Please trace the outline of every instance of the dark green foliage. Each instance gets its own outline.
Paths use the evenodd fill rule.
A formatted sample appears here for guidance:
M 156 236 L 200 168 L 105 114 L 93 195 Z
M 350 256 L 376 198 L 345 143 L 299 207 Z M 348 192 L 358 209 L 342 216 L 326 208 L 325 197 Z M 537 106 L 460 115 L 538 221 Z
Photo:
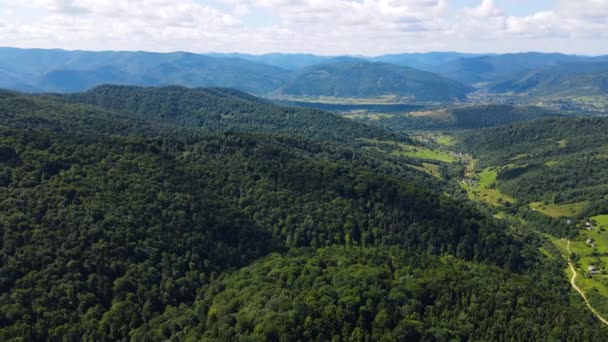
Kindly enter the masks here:
M 359 138 L 367 138 L 385 140 L 406 140 L 406 137 L 383 129 L 354 122 L 329 113 L 317 110 L 280 107 L 244 93 L 229 89 L 190 89 L 182 87 L 147 88 L 111 86 L 101 86 L 85 93 L 64 96 L 62 99 L 71 103 L 84 103 L 122 112 L 141 118 L 157 120 L 162 119 L 185 127 L 198 127 L 213 131 L 223 131 L 228 130 L 252 132 L 266 132 L 295 134 L 325 140 L 354 143 Z
M 470 129 L 493 127 L 515 122 L 562 115 L 560 112 L 537 107 L 525 106 L 497 105 L 479 105 L 473 106 L 450 108 L 443 110 L 437 110 L 437 115 L 423 116 L 395 115 L 390 117 L 381 117 L 375 120 L 370 120 L 370 123 L 379 124 L 391 129 L 400 130 L 447 130 Z
M 218 272 L 243 265 L 272 249 L 341 245 L 380 246 L 395 245 L 424 254 L 451 254 L 464 259 L 499 265 L 515 270 L 524 267 L 519 244 L 505 235 L 504 228 L 471 209 L 391 176 L 383 175 L 355 162 L 334 161 L 306 156 L 324 156 L 322 150 L 314 154 L 297 146 L 297 140 L 225 135 L 207 138 L 188 144 L 176 141 L 138 138 L 87 139 L 3 130 L 2 143 L 18 153 L 20 161 L 10 169 L 9 185 L 1 188 L 2 257 L 0 311 L 6 314 L 0 318 L 4 338 L 25 334 L 37 340 L 61 336 L 88 336 L 93 339 L 117 339 L 161 313 L 169 306 L 191 305 L 198 289 Z
M 507 223 L 491 219 L 465 201 L 458 201 L 440 192 L 436 181 L 408 169 L 407 160 L 359 149 L 358 138 L 405 139 L 386 130 L 346 121 L 324 112 L 281 108 L 229 89 L 156 89 L 105 87 L 74 97 L 48 96 L 33 97 L 0 92 L 0 340 L 98 341 L 138 340 L 335 340 L 456 339 L 494 340 L 545 337 L 564 340 L 604 340 L 605 334 L 587 311 L 570 304 L 562 264 L 547 262 L 537 253 L 538 241 L 529 235 L 513 232 Z
M 375 249 L 332 247 L 315 251 L 295 251 L 286 256 L 274 255 L 212 283 L 201 296 L 195 305 L 201 314 L 190 314 L 199 321 L 199 327 L 183 326 L 184 334 L 205 340 L 300 341 L 310 340 L 373 341 L 440 341 L 457 340 L 487 341 L 510 340 L 592 340 L 604 338 L 604 331 L 588 327 L 594 319 L 582 308 L 568 312 L 563 311 L 568 302 L 569 288 L 567 282 L 549 272 L 523 276 L 511 274 L 498 268 L 475 265 L 450 257 L 422 257 L 394 248 L 381 248 Z M 140 329 L 142 336 L 159 334 L 165 318 L 163 317 Z M 555 265 L 545 271 L 559 271 L 560 267 Z
M 500 186 L 503 191 L 527 202 L 545 201 L 563 203 L 603 199 L 608 193 L 608 159 L 605 147 L 608 143 L 608 118 L 592 118 L 570 117 L 538 120 L 489 129 L 463 133 L 462 145 L 481 160 L 481 167 L 498 165 Z
M 457 82 L 436 75 L 431 73 L 410 68 L 383 63 L 372 63 L 355 59 L 323 64 L 311 67 L 302 71 L 277 92 L 281 94 L 303 96 L 365 97 L 376 97 L 384 95 L 394 95 L 402 97 L 410 97 L 418 101 L 447 101 L 464 97 L 472 89 Z

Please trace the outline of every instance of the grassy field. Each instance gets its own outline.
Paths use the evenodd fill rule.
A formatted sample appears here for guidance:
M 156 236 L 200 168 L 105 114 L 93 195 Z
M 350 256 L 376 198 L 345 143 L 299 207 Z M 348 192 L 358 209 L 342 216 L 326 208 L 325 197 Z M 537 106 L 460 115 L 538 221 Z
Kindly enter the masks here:
M 437 161 L 448 163 L 456 162 L 456 158 L 447 152 L 439 149 L 432 149 L 424 146 L 410 145 L 402 143 L 397 143 L 390 141 L 381 141 L 369 139 L 363 139 L 361 140 L 374 146 L 372 147 L 383 151 L 389 151 L 383 146 L 390 146 L 392 155 L 403 156 L 418 159 Z
M 412 168 L 425 172 L 430 175 L 436 177 L 442 180 L 442 176 L 439 167 L 440 166 L 436 164 L 426 163 L 422 163 L 422 166 L 410 165 Z
M 362 110 L 363 111 L 355 111 L 344 114 L 343 115 L 345 118 L 363 120 L 363 119 L 375 121 L 382 119 L 392 118 L 396 114 L 375 113 Z
M 608 215 L 600 215 L 590 218 L 594 221 L 595 221 L 598 227 L 603 228 L 608 230 Z
M 599 229 L 591 231 L 582 230 L 577 239 L 571 241 L 570 250 L 574 256 L 574 265 L 578 274 L 576 283 L 586 294 L 593 306 L 603 315 L 608 315 L 608 306 L 606 306 L 608 298 L 608 274 L 605 269 L 608 264 L 608 232 Z M 563 239 L 551 238 L 551 240 L 564 256 L 567 256 L 567 240 Z M 590 276 L 588 267 L 591 265 L 599 269 L 600 273 Z M 586 239 L 592 239 L 596 242 L 593 244 L 588 244 Z M 569 278 L 573 275 L 567 270 Z
M 517 201 L 513 198 L 504 194 L 498 189 L 496 188 L 497 172 L 495 169 L 488 168 L 471 177 L 472 180 L 461 182 L 461 186 L 467 191 L 471 200 L 482 201 L 496 207 L 504 206 L 506 204 L 512 204 Z
M 423 147 L 410 145 L 400 144 L 400 150 L 392 152 L 393 154 L 410 157 L 411 158 L 430 160 L 435 160 L 443 162 L 450 163 L 454 162 L 456 159 L 446 152 L 439 150 L 431 149 Z
M 590 204 L 587 200 L 583 202 L 581 202 L 570 204 L 547 204 L 540 202 L 530 203 L 530 207 L 535 210 L 547 216 L 555 218 L 568 217 L 572 217 L 580 215 L 583 210 Z
M 429 111 L 422 111 L 410 112 L 407 116 L 414 117 L 419 117 L 438 118 L 449 118 L 451 117 L 451 113 L 449 111 L 445 110 L 433 110 Z
M 442 134 L 437 134 L 436 139 L 435 141 L 442 146 L 449 147 L 453 147 L 457 144 L 457 140 L 453 137 L 448 135 Z
M 400 97 L 393 95 L 387 95 L 369 98 L 352 98 L 340 97 L 320 96 L 320 97 L 280 95 L 281 96 L 274 96 L 273 99 L 278 100 L 301 102 L 321 103 L 328 104 L 344 104 L 363 105 L 386 104 L 408 104 L 413 102 L 414 98 Z

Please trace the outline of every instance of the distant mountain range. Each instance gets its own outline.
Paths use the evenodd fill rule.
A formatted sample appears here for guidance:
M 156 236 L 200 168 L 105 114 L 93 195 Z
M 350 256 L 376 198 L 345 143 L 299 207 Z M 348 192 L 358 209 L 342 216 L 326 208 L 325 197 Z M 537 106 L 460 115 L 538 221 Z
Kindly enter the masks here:
M 605 77 L 596 72 L 602 63 L 608 63 L 608 56 L 594 57 L 539 53 L 491 54 L 486 55 L 445 52 L 397 54 L 372 57 L 352 56 L 320 56 L 309 54 L 269 54 L 265 55 L 231 54 L 197 54 L 184 52 L 164 53 L 138 52 L 99 52 L 33 49 L 0 48 L 0 88 L 29 92 L 81 92 L 102 84 L 145 86 L 181 85 L 191 87 L 229 87 L 261 96 L 278 95 L 356 97 L 392 96 L 427 101 L 447 101 L 463 98 L 475 88 L 501 92 L 521 93 L 531 91 L 540 94 L 580 93 L 571 89 L 590 90 L 590 94 L 605 94 Z M 570 78 L 580 86 L 573 87 Z M 541 79 L 547 79 L 545 86 Z
M 31 92 L 77 92 L 86 90 L 98 85 L 109 83 L 115 84 L 147 86 L 180 85 L 194 87 L 230 87 L 249 92 L 261 94 L 277 89 L 286 81 L 289 75 L 288 71 L 277 67 L 236 58 L 216 58 L 204 55 L 181 52 L 163 54 L 146 52 L 97 52 L 77 51 L 0 48 L 0 74 L 7 73 L 12 81 L 4 81 L 2 87 Z
M 604 95 L 608 94 L 608 62 L 583 63 L 579 62 L 562 65 L 539 71 L 531 72 L 520 78 L 509 80 L 498 84 L 489 89 L 498 93 L 506 93 L 510 92 L 518 94 L 526 94 L 534 97 L 541 96 L 583 96 Z
M 297 74 L 284 86 L 278 92 L 287 95 L 303 96 L 356 97 L 376 97 L 390 95 L 422 101 L 446 101 L 464 98 L 471 88 L 460 83 L 431 73 L 403 66 L 398 66 L 386 63 L 373 63 L 358 59 L 352 59 L 314 66 L 303 70 Z

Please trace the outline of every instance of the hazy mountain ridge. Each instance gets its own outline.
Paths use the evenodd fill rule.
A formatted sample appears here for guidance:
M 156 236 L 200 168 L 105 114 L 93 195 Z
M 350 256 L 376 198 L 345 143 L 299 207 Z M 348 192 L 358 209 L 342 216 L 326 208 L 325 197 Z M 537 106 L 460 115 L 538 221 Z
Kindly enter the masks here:
M 471 88 L 454 81 L 436 75 L 432 73 L 403 66 L 398 66 L 386 63 L 374 63 L 359 59 L 347 58 L 340 58 L 330 63 L 326 63 L 308 68 L 298 73 L 284 86 L 277 92 L 280 94 L 298 96 L 362 97 L 376 97 L 390 95 L 409 98 L 421 101 L 443 101 L 464 98 Z
M 529 73 L 521 78 L 511 80 L 500 83 L 490 89 L 491 91 L 500 93 L 511 92 L 518 94 L 526 94 L 530 96 L 581 96 L 604 95 L 608 95 L 608 62 L 598 61 L 591 63 L 570 63 L 557 66 L 544 70 Z
M 484 88 L 491 87 L 507 81 L 520 79 L 532 73 L 556 66 L 575 63 L 606 62 L 607 56 L 591 57 L 543 53 L 485 54 L 481 55 L 450 52 L 395 54 L 371 57 L 353 56 L 318 56 L 310 54 L 268 54 L 264 55 L 232 54 L 199 54 L 184 52 L 167 53 L 115 51 L 80 51 L 4 48 L 0 48 L 0 87 L 27 92 L 80 92 L 102 84 L 149 86 L 181 85 L 191 87 L 229 87 L 259 95 L 267 95 L 271 93 L 322 94 L 333 96 L 376 96 L 391 93 L 418 99 L 446 101 L 464 97 L 471 89 L 463 88 L 472 85 Z M 296 84 L 305 73 L 331 64 L 346 63 L 345 67 L 355 61 L 367 63 L 368 71 L 356 77 L 339 77 L 333 80 L 333 84 L 319 86 Z

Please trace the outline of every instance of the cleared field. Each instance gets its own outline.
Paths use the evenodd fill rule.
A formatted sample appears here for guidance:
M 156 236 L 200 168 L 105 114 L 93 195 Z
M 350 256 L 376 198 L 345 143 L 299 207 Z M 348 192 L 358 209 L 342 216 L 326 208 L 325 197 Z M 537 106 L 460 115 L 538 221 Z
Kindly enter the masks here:
M 392 152 L 394 154 L 413 158 L 431 160 L 435 160 L 443 162 L 450 163 L 454 162 L 456 159 L 450 155 L 450 154 L 440 150 L 435 150 L 423 147 L 415 146 L 400 144 L 400 150 Z
M 437 134 L 436 138 L 436 142 L 442 146 L 448 147 L 452 147 L 456 145 L 457 144 L 457 140 L 453 137 L 448 135 L 442 134 Z
M 451 117 L 451 113 L 449 111 L 445 110 L 438 110 L 434 111 L 422 111 L 410 112 L 407 116 L 414 117 L 419 117 L 438 118 L 449 118 Z
M 318 103 L 333 104 L 355 104 L 359 105 L 372 104 L 407 104 L 412 102 L 413 98 L 401 97 L 390 95 L 368 98 L 354 98 L 338 97 L 322 96 L 318 97 L 298 96 L 281 95 L 279 96 L 274 96 L 273 99 L 278 100 Z
M 493 206 L 498 207 L 504 206 L 506 204 L 511 204 L 516 203 L 515 199 L 503 193 L 498 189 L 496 188 L 497 172 L 496 170 L 488 168 L 473 176 L 471 180 L 461 182 L 461 186 L 467 191 L 470 199 L 485 202 Z
M 606 271 L 608 263 L 608 232 L 598 230 L 592 231 L 582 230 L 578 237 L 571 242 L 570 246 L 575 268 L 578 274 L 576 281 L 577 286 L 585 292 L 590 302 L 600 313 L 604 315 L 608 314 L 608 274 Z M 567 241 L 562 239 L 551 238 L 551 240 L 566 257 L 567 255 Z M 591 275 L 589 271 L 589 266 L 593 266 L 598 270 L 598 274 Z M 588 239 L 594 239 L 594 244 L 587 243 Z M 571 277 L 571 272 L 568 276 Z
M 532 209 L 537 211 L 547 216 L 555 218 L 567 217 L 571 217 L 580 215 L 585 208 L 591 203 L 587 201 L 568 204 L 547 204 L 543 202 L 537 202 L 529 204 Z
M 411 167 L 420 171 L 422 171 L 432 176 L 442 179 L 441 173 L 439 167 L 440 166 L 436 164 L 426 163 L 422 163 L 422 166 L 410 165 Z
M 391 118 L 395 116 L 394 114 L 376 113 L 372 113 L 365 111 L 354 111 L 356 112 L 352 112 L 345 114 L 343 114 L 343 116 L 350 119 L 365 120 L 369 120 L 376 121 L 378 120 Z
M 438 149 L 433 149 L 422 146 L 410 145 L 402 143 L 397 143 L 390 141 L 381 141 L 369 139 L 361 139 L 365 142 L 374 145 L 373 148 L 390 153 L 397 156 L 402 156 L 419 159 L 438 161 L 448 163 L 456 162 L 456 158 L 449 153 Z M 385 146 L 390 146 L 390 149 L 382 147 Z
M 601 215 L 590 218 L 594 221 L 595 221 L 598 226 L 598 227 L 603 228 L 608 230 L 608 215 Z

